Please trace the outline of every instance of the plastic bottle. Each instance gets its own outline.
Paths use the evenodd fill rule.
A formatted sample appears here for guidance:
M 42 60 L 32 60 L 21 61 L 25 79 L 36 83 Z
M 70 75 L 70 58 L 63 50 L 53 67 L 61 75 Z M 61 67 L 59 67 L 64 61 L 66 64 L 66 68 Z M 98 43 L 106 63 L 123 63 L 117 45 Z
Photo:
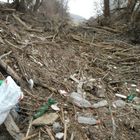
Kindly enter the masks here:
M 131 102 L 131 100 L 132 102 L 135 96 L 136 98 L 136 91 L 137 85 L 133 84 L 131 84 L 130 93 L 127 98 L 127 100 Z
M 0 80 L 0 87 L 4 81 L 5 80 Z
M 100 122 L 100 120 L 97 120 L 93 117 L 88 117 L 82 116 L 78 116 L 78 122 L 81 124 L 86 124 L 93 125 L 101 123 Z
M 94 104 L 93 105 L 94 109 L 95 108 L 103 107 L 108 105 L 108 102 L 105 100 L 103 100 Z
M 36 119 L 40 117 L 44 114 L 45 114 L 47 110 L 48 110 L 50 106 L 56 103 L 56 101 L 50 98 L 49 100 L 48 98 L 48 102 L 44 105 L 41 106 L 38 111 L 34 114 L 33 118 Z
M 76 92 L 72 92 L 70 96 L 70 101 L 76 105 L 76 106 L 81 107 L 86 107 L 84 108 L 92 107 L 91 103 L 82 97 L 82 95 Z
M 126 104 L 126 102 L 122 100 L 117 100 L 113 102 L 113 107 L 117 108 L 118 107 L 124 107 Z

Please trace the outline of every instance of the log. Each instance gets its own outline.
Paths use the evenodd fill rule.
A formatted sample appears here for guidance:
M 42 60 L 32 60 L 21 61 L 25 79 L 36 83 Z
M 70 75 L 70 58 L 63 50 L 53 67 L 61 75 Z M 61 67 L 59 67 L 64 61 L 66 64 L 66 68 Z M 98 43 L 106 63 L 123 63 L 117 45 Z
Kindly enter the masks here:
M 4 69 L 6 72 L 7 73 L 12 76 L 15 80 L 18 80 L 16 81 L 20 83 L 21 81 L 21 79 L 15 71 L 7 64 L 2 60 L 0 58 L 0 67 Z
M 20 130 L 16 124 L 14 120 L 11 115 L 12 114 L 9 114 L 4 123 L 6 127 L 7 130 L 12 137 L 16 140 L 22 140 L 24 138 L 24 134 L 21 133 Z

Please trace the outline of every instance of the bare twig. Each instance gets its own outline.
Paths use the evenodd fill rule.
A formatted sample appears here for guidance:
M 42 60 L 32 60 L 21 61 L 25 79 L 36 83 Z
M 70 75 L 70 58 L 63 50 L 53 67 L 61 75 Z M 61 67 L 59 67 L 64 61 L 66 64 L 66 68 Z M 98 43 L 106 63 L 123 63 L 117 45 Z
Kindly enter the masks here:
M 5 42 L 9 45 L 21 51 L 23 49 L 13 44 L 9 41 L 5 39 Z
M 8 51 L 10 52 L 4 54 L 0 56 L 0 60 L 1 59 L 12 53 L 12 51 Z
M 48 134 L 51 139 L 51 140 L 55 140 L 55 139 L 50 129 L 46 127 L 45 126 L 45 130 L 46 130 Z
M 64 125 L 64 139 L 62 140 L 66 140 L 67 138 L 67 130 L 68 126 L 67 128 L 67 122 L 65 120 Z
M 30 132 L 30 130 L 32 126 L 32 122 L 33 118 L 31 118 L 28 129 L 26 135 L 27 138 Z
M 24 22 L 18 17 L 14 14 L 13 13 L 13 17 L 22 25 L 27 29 L 31 29 L 30 28 L 27 24 L 26 26 L 26 23 Z
M 23 140 L 28 140 L 32 138 L 33 138 L 38 135 L 38 133 L 34 133 L 36 134 L 33 134 L 27 137 L 22 139 Z

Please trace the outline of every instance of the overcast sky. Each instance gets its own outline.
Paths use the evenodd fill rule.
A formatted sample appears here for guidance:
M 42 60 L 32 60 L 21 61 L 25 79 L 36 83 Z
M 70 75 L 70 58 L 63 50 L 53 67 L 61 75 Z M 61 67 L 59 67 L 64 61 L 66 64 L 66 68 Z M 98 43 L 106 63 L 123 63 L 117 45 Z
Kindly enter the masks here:
M 101 0 L 69 0 L 69 12 L 73 14 L 79 15 L 87 19 L 88 19 L 92 16 L 96 16 L 96 10 L 94 10 L 98 8 L 96 8 L 97 6 L 97 4 L 99 4 Z M 6 0 L 0 0 L 1 1 L 8 1 Z
M 91 17 L 92 16 L 96 16 L 96 14 L 97 10 L 96 12 L 97 7 L 99 4 L 101 0 L 69 0 L 69 9 L 70 13 L 71 13 L 82 16 L 87 19 Z

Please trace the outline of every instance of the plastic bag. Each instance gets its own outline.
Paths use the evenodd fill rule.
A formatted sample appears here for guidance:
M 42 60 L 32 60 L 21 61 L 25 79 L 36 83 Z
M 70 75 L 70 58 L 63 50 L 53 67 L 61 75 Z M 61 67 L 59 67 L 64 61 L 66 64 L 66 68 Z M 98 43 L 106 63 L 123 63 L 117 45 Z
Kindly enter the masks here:
M 20 88 L 14 81 L 10 76 L 8 76 L 1 85 L 0 88 L 0 124 L 2 124 L 5 120 L 10 111 L 19 101 L 19 100 L 23 98 L 23 94 Z

